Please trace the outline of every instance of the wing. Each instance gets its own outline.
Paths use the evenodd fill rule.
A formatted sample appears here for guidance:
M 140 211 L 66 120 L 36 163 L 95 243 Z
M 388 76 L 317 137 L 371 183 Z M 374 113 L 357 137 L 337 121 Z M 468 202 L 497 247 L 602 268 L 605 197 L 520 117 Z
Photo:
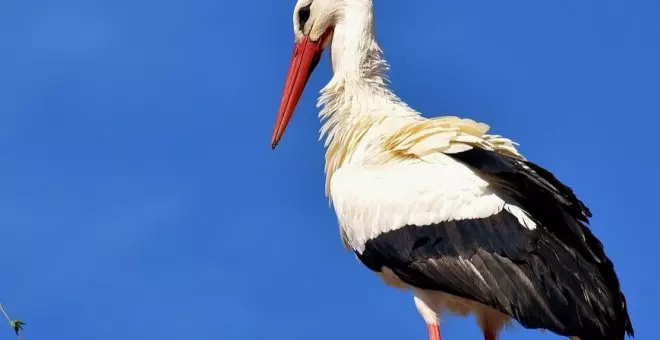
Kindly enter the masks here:
M 545 328 L 565 336 L 578 336 L 584 339 L 590 339 L 598 333 L 603 337 L 613 334 L 612 325 L 607 317 L 610 299 L 602 297 L 600 292 L 608 290 L 602 278 L 592 276 L 595 268 L 587 262 L 576 256 L 559 241 L 541 229 L 530 230 L 520 225 L 513 215 L 504 210 L 488 218 L 450 221 L 424 226 L 408 225 L 381 235 L 366 242 L 365 249 L 358 257 L 366 266 L 375 271 L 387 267 L 403 281 L 418 288 L 441 291 L 488 305 L 516 319 L 526 328 Z
M 598 334 L 622 339 L 625 333 L 633 334 L 624 298 L 611 262 L 605 255 L 602 245 L 586 226 L 590 212 L 575 196 L 572 191 L 547 171 L 520 156 L 510 142 L 499 137 L 483 135 L 483 129 L 455 128 L 456 124 L 449 124 L 447 129 L 415 128 L 397 134 L 385 143 L 388 151 L 368 165 L 341 167 L 331 182 L 331 196 L 342 230 L 342 237 L 366 266 L 375 271 L 388 267 L 405 282 L 420 288 L 438 290 L 483 303 L 514 317 L 526 328 L 548 328 L 556 333 L 589 339 Z
M 612 263 L 605 253 L 603 245 L 588 228 L 588 218 L 592 216 L 588 208 L 579 200 L 571 189 L 559 181 L 553 174 L 534 163 L 480 148 L 474 148 L 466 151 L 448 155 L 456 160 L 468 165 L 480 176 L 490 182 L 492 190 L 506 201 L 515 204 L 532 216 L 539 226 L 537 233 L 547 236 L 551 243 L 544 242 L 537 245 L 537 252 L 544 248 L 541 252 L 562 260 L 554 264 L 553 270 L 569 269 L 564 274 L 574 277 L 575 287 L 559 287 L 573 294 L 586 293 L 584 301 L 589 305 L 563 305 L 570 310 L 585 309 L 574 317 L 580 317 L 591 308 L 596 313 L 594 320 L 601 324 L 600 330 L 607 334 L 615 334 L 622 339 L 627 332 L 631 337 L 634 333 L 627 309 L 627 305 Z M 546 257 L 540 264 L 554 260 Z M 547 277 L 541 282 L 549 282 Z M 579 300 L 581 296 L 573 296 Z

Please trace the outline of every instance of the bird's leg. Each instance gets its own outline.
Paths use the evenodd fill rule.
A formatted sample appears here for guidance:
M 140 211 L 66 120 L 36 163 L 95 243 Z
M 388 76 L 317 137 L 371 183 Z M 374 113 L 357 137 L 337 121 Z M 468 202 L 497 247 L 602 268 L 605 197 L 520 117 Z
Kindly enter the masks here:
M 422 316 L 426 323 L 429 335 L 429 340 L 441 340 L 438 322 L 439 322 L 439 308 L 437 304 L 433 302 L 427 294 L 420 290 L 414 290 L 414 301 L 417 308 L 421 316 Z
M 501 313 L 496 311 L 489 308 L 483 308 L 477 312 L 476 318 L 479 325 L 482 330 L 483 335 L 485 340 L 498 340 L 500 332 L 507 323 L 507 316 Z
M 441 340 L 441 338 L 438 324 L 434 324 L 430 323 L 427 325 L 429 336 L 429 340 Z
M 497 340 L 497 333 L 495 330 L 488 328 L 487 328 L 483 330 L 484 340 Z

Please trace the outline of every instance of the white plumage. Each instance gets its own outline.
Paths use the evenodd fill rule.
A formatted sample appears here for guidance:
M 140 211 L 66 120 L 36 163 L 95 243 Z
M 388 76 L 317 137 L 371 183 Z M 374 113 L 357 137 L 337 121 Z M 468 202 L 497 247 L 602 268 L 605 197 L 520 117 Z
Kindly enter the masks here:
M 365 242 L 381 234 L 406 225 L 424 226 L 440 222 L 466 219 L 485 218 L 496 214 L 506 207 L 511 212 L 528 228 L 533 229 L 535 225 L 520 208 L 506 202 L 489 190 L 488 183 L 478 176 L 466 166 L 438 152 L 430 161 L 416 160 L 405 160 L 393 164 L 377 165 L 345 165 L 334 174 L 331 181 L 331 199 L 337 215 L 342 234 L 349 246 L 361 253 Z

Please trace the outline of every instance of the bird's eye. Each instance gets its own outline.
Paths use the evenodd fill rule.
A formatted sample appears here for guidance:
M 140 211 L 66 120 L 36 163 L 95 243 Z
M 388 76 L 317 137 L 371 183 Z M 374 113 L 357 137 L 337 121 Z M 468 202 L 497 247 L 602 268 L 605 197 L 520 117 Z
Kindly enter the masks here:
M 310 5 L 306 5 L 308 6 L 301 7 L 298 12 L 299 20 L 299 27 L 301 31 L 302 31 L 306 23 L 310 16 Z

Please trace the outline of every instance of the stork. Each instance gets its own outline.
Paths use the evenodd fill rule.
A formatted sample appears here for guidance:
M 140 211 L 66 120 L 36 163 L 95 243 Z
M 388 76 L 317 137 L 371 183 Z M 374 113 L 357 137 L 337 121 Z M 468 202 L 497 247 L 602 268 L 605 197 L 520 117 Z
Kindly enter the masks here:
M 439 318 L 442 313 L 474 316 L 486 340 L 496 340 L 505 325 L 515 320 L 525 328 L 548 330 L 561 336 L 585 340 L 619 340 L 634 334 L 625 299 L 612 263 L 605 253 L 602 244 L 589 229 L 590 211 L 570 189 L 548 171 L 522 156 L 512 140 L 488 133 L 489 127 L 485 124 L 459 117 L 425 118 L 397 97 L 389 87 L 386 74 L 389 67 L 374 36 L 372 0 L 297 0 L 293 14 L 295 46 L 272 136 L 272 149 L 276 147 L 282 136 L 310 76 L 325 49 L 330 49 L 333 77 L 320 93 L 321 138 L 325 137 L 326 155 L 326 193 L 336 213 L 343 245 L 354 253 L 361 263 L 379 276 L 388 286 L 411 291 L 417 309 L 427 326 L 430 340 L 440 340 Z

